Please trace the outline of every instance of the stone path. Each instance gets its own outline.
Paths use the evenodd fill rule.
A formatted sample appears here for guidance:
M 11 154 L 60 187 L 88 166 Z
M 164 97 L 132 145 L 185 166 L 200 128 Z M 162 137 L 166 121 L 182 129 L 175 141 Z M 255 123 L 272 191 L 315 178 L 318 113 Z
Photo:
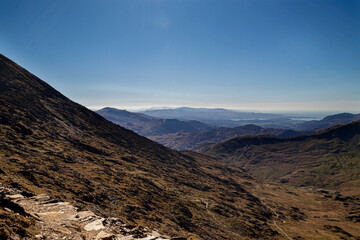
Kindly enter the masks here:
M 44 194 L 38 195 L 31 197 L 27 197 L 15 192 L 11 189 L 5 188 L 1 186 L 0 191 L 5 193 L 7 198 L 24 209 L 26 213 L 34 217 L 37 221 L 37 227 L 41 230 L 41 234 L 34 236 L 38 239 L 59 239 L 88 240 L 92 239 L 97 240 L 130 240 L 134 239 L 145 240 L 168 240 L 172 238 L 162 235 L 156 231 L 145 228 L 139 226 L 129 225 L 116 218 L 103 218 L 94 214 L 92 211 L 80 211 L 68 202 L 60 202 L 52 199 L 48 196 Z

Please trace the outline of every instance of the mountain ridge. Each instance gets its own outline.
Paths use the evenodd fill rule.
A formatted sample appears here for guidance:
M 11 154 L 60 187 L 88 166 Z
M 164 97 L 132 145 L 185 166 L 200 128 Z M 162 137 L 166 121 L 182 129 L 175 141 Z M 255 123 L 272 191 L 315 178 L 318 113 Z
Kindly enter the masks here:
M 251 176 L 241 170 L 228 167 L 209 158 L 195 157 L 183 154 L 165 147 L 108 121 L 99 115 L 70 100 L 41 80 L 0 54 L 0 106 L 1 110 L 0 131 L 0 180 L 3 184 L 15 186 L 23 192 L 35 194 L 46 194 L 52 197 L 73 203 L 76 207 L 89 210 L 100 216 L 118 216 L 123 221 L 139 225 L 151 227 L 172 236 L 200 236 L 204 239 L 218 239 L 239 238 L 236 234 L 249 237 L 264 236 L 274 236 L 279 234 L 267 223 L 267 218 L 272 218 L 271 211 L 242 186 L 242 181 L 253 181 Z M 239 199 L 221 207 L 227 211 L 233 211 L 226 217 L 226 229 L 217 223 L 207 210 L 226 201 L 218 193 L 226 194 L 228 200 Z M 236 218 L 241 211 L 244 216 L 249 216 L 254 222 Z M 246 204 L 251 204 L 251 210 L 243 210 Z M 255 222 L 262 226 L 262 229 L 252 227 Z M 206 206 L 201 202 L 192 199 L 201 199 L 208 202 Z M 232 172 L 231 179 L 226 175 L 228 171 Z
M 312 134 L 283 139 L 263 136 L 259 137 L 242 137 L 229 140 L 211 147 L 203 152 L 225 162 L 231 162 L 236 165 L 244 168 L 250 172 L 263 179 L 286 182 L 300 186 L 336 187 L 341 185 L 354 184 L 360 181 L 360 177 L 358 170 L 360 167 L 357 160 L 360 156 L 360 146 L 357 144 L 360 139 L 360 120 L 348 124 L 335 126 L 325 130 Z
M 70 100 L 41 80 L 0 54 L 0 185 L 27 198 L 46 195 L 52 200 L 45 202 L 51 206 L 67 202 L 80 211 L 94 214 L 97 223 L 101 226 L 102 218 L 126 223 L 132 234 L 143 228 L 156 229 L 162 234 L 190 240 L 203 239 L 282 239 L 287 236 L 297 239 L 319 236 L 328 239 L 337 239 L 345 236 L 355 238 L 359 231 L 356 212 L 358 199 L 351 197 L 347 197 L 288 186 L 265 184 L 242 169 L 221 163 L 210 157 L 194 152 L 178 152 L 165 147 L 108 121 L 99 115 Z M 52 239 L 53 233 L 61 230 L 53 228 L 44 232 L 40 230 L 44 224 L 39 216 L 30 216 L 8 199 L 15 198 L 14 193 L 7 197 L 0 191 L 0 236 L 6 239 L 35 239 L 38 234 L 42 234 L 46 238 Z M 99 236 L 101 230 L 87 225 L 92 236 Z M 62 229 L 61 237 L 68 235 L 66 230 Z M 302 231 L 305 224 L 307 232 Z M 113 231 L 121 231 L 120 227 Z
M 150 136 L 149 138 L 168 147 L 178 150 L 191 150 L 200 151 L 210 146 L 235 137 L 244 136 L 252 136 L 263 135 L 276 136 L 281 138 L 285 138 L 305 134 L 304 132 L 299 132 L 292 130 L 281 129 L 267 128 L 263 128 L 253 124 L 247 124 L 249 125 L 240 126 L 232 128 L 227 128 L 223 127 L 199 132 L 187 133 L 181 133 L 167 134 L 159 136 Z
M 245 124 L 239 124 L 238 120 L 242 120 L 251 119 L 255 120 L 258 119 L 264 119 L 271 120 L 284 117 L 283 115 L 268 113 L 264 113 L 246 112 L 242 111 L 232 110 L 221 108 L 199 108 L 183 107 L 178 108 L 170 109 L 164 109 L 146 110 L 138 112 L 151 116 L 158 117 L 168 119 L 193 120 L 200 121 L 209 124 L 215 125 L 219 127 L 234 127 Z
M 336 114 L 327 116 L 322 119 L 317 121 L 315 120 L 311 121 L 307 121 L 297 125 L 295 129 L 302 131 L 300 130 L 322 130 L 338 125 L 346 124 L 355 121 L 360 120 L 360 114 L 343 113 L 340 113 Z
M 104 108 L 97 111 L 96 112 L 107 119 L 121 126 L 136 132 L 141 135 L 146 137 L 171 133 L 178 132 L 192 132 L 208 130 L 216 127 L 214 126 L 197 121 L 193 120 L 182 121 L 175 119 L 164 119 L 150 116 L 140 113 L 134 113 L 122 110 L 107 107 L 109 108 Z

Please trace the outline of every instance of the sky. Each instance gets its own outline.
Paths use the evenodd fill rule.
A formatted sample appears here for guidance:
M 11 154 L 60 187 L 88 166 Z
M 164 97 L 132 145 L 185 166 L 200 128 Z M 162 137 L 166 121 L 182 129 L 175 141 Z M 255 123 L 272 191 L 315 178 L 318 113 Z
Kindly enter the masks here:
M 233 109 L 272 112 L 320 111 L 325 112 L 360 112 L 360 1 L 344 0 L 143 0 L 0 0 L 0 52 L 42 79 L 73 100 L 92 109 L 97 109 L 108 106 L 124 109 L 132 109 L 167 106 L 172 107 L 186 106 L 191 107 L 221 107 Z

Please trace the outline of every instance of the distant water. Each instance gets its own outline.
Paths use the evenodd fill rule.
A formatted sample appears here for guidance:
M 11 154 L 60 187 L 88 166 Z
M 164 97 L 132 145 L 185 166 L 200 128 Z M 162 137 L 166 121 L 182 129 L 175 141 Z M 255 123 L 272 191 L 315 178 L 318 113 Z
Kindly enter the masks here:
M 307 117 L 299 117 L 289 116 L 290 119 L 296 121 L 311 121 L 315 120 L 317 121 L 323 119 L 323 117 L 311 117 L 313 116 Z
M 333 114 L 323 113 L 307 113 L 303 114 L 301 113 L 298 113 L 294 114 L 285 114 L 279 115 L 287 119 L 294 121 L 307 121 L 320 120 L 327 116 L 331 115 Z M 253 120 L 262 121 L 273 120 L 277 118 L 271 117 L 267 117 L 261 118 L 255 117 L 253 118 L 247 118 L 231 119 L 231 121 L 255 121 Z M 276 117 L 279 118 L 279 117 L 280 116 Z
M 306 114 L 292 114 L 284 115 L 287 117 L 291 119 L 291 120 L 300 121 L 310 121 L 317 120 L 317 121 L 322 119 L 327 116 L 332 115 L 332 113 L 306 113 L 308 114 L 304 113 Z

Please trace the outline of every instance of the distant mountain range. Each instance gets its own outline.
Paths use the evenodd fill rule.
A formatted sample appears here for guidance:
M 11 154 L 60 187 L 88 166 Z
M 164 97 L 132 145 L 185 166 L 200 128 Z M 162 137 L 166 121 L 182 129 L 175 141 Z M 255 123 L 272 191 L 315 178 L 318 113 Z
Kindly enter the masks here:
M 252 124 L 252 121 L 263 121 L 267 122 L 275 120 L 280 121 L 284 119 L 290 120 L 283 115 L 277 114 L 247 112 L 231 110 L 220 108 L 210 109 L 212 108 L 198 108 L 180 107 L 182 108 L 168 109 L 154 109 L 146 110 L 139 112 L 145 114 L 149 116 L 157 117 L 167 119 L 192 120 L 200 121 L 206 123 L 214 125 L 221 127 L 235 127 L 241 125 L 246 125 L 238 122 L 250 120 Z
M 220 160 L 190 151 L 179 152 L 165 147 L 107 120 L 98 114 L 72 101 L 46 83 L 0 54 L 0 239 L 154 239 L 159 237 L 143 235 L 147 232 L 166 234 L 166 239 L 190 240 L 263 239 L 357 239 L 360 231 L 359 198 L 349 193 L 350 183 L 358 187 L 360 178 L 357 172 L 359 168 L 359 122 L 336 128 L 314 135 L 298 137 L 294 140 L 265 137 L 253 137 L 246 141 L 238 144 L 238 138 L 233 139 L 237 145 L 225 143 L 224 148 L 213 147 L 220 152 L 212 152 Z M 241 151 L 254 165 L 257 161 L 259 169 L 265 177 L 280 171 L 279 177 L 282 182 L 288 181 L 288 185 L 270 182 L 263 182 L 237 166 L 241 159 L 237 154 Z M 309 188 L 310 184 L 318 182 L 326 186 L 338 186 L 347 183 L 347 189 L 341 189 L 346 195 L 329 190 Z M 307 178 L 308 174 L 312 179 L 302 182 L 306 189 L 292 186 Z M 291 178 L 289 174 L 281 175 L 290 171 L 297 177 Z M 257 174 L 255 168 L 247 168 Z M 261 165 L 262 159 L 269 163 Z M 297 160 L 296 165 L 288 165 Z
M 266 128 L 292 129 L 298 131 L 309 131 L 329 128 L 336 125 L 349 123 L 356 120 L 360 120 L 360 114 L 343 113 L 327 116 L 320 120 L 314 120 L 308 121 L 304 119 L 300 120 L 289 115 L 264 113 L 247 112 L 224 109 L 220 108 L 216 109 L 206 108 L 198 108 L 180 107 L 182 108 L 168 109 L 152 109 L 139 112 L 147 115 L 148 116 L 170 119 L 189 120 L 195 120 L 221 127 L 236 127 L 251 124 Z
M 330 127 L 342 124 L 346 124 L 357 120 L 360 120 L 360 114 L 342 113 L 338 113 L 340 114 L 331 115 L 317 121 L 313 120 L 314 121 L 306 121 L 296 126 L 295 129 L 300 131 L 315 130 L 320 130 L 330 128 Z
M 270 209 L 252 193 L 251 189 L 257 186 L 260 192 L 263 185 L 241 169 L 233 168 L 203 155 L 192 153 L 181 153 L 165 147 L 108 121 L 99 115 L 70 100 L 41 80 L 0 54 L 0 216 L 0 239 L 36 239 L 35 234 L 48 239 L 74 239 L 68 235 L 74 232 L 68 225 L 47 232 L 42 229 L 44 223 L 41 219 L 48 216 L 56 216 L 56 212 L 51 212 L 51 206 L 62 201 L 69 202 L 87 214 L 103 216 L 118 224 L 128 223 L 135 233 L 137 228 L 150 227 L 168 235 L 183 237 L 177 239 L 276 239 L 281 235 L 271 221 L 275 217 Z M 30 198 L 45 193 L 50 197 L 46 203 L 50 212 L 37 215 L 25 213 L 23 208 L 4 192 L 4 186 L 14 192 Z M 78 238 L 85 237 L 80 233 L 84 231 L 95 239 L 110 239 L 111 237 L 101 238 L 96 236 L 111 236 L 114 232 L 104 232 L 108 223 L 98 219 L 93 231 L 77 227 Z M 281 203 L 283 207 L 279 210 L 287 214 L 295 211 Z M 123 235 L 127 239 L 125 232 L 115 232 Z M 297 223 L 290 217 L 288 221 Z M 280 191 L 285 194 L 285 190 Z
M 108 120 L 121 126 L 136 132 L 168 147 L 178 150 L 194 150 L 215 144 L 234 137 L 250 135 L 250 136 L 259 135 L 268 135 L 282 137 L 289 137 L 303 134 L 303 132 L 299 132 L 292 130 L 288 130 L 269 128 L 263 128 L 252 124 L 231 128 L 219 128 L 212 125 L 193 120 L 161 119 L 157 117 L 149 116 L 143 113 L 135 113 L 108 107 L 97 111 L 96 112 L 104 117 Z M 221 109 L 214 109 L 214 112 L 227 113 L 232 111 Z M 198 109 L 184 108 L 185 110 L 194 112 Z M 199 109 L 207 113 L 211 112 L 211 109 Z M 220 119 L 222 116 L 216 116 Z
M 99 114 L 104 117 L 108 120 L 113 122 L 121 126 L 131 130 L 143 136 L 155 136 L 172 133 L 185 132 L 195 132 L 207 130 L 215 128 L 215 126 L 192 120 L 185 121 L 181 121 L 176 119 L 163 119 L 146 115 L 141 113 L 135 113 L 129 112 L 125 110 L 120 110 L 113 108 L 104 108 L 95 112 Z
M 231 110 L 220 108 L 201 108 L 179 107 L 181 108 L 167 109 L 146 110 L 139 112 L 150 116 L 157 117 L 165 118 L 169 119 L 170 118 L 174 118 L 182 120 L 200 120 L 198 121 L 205 120 L 205 121 L 220 120 L 253 119 L 266 118 L 266 119 L 282 117 L 284 115 L 276 114 L 260 113 L 248 112 L 244 112 Z
M 130 112 L 113 108 L 104 108 L 95 112 L 97 112 L 108 120 L 128 129 L 132 130 L 157 142 L 168 147 L 178 150 L 200 150 L 210 146 L 235 137 L 264 135 L 275 136 L 281 138 L 287 138 L 310 133 L 340 124 L 344 124 L 356 120 L 360 119 L 360 114 L 356 114 L 344 113 L 328 116 L 320 120 L 306 121 L 299 123 L 292 123 L 290 119 L 287 124 L 285 119 L 281 119 L 286 127 L 292 126 L 294 129 L 265 128 L 252 124 L 248 124 L 231 128 L 225 127 L 216 127 L 212 125 L 193 120 L 163 119 L 153 116 L 146 115 L 145 113 L 151 113 L 158 116 L 177 116 L 183 119 L 192 118 L 200 118 L 208 117 L 217 121 L 220 119 L 224 119 L 237 114 L 248 114 L 248 117 L 269 116 L 279 116 L 277 115 L 272 115 L 256 113 L 240 113 L 224 109 L 207 109 L 185 108 L 158 110 L 150 110 L 139 113 Z M 281 125 L 278 118 L 265 120 L 268 121 L 273 121 Z M 249 120 L 242 121 L 264 121 L 262 120 Z M 182 112 L 186 115 L 181 117 Z M 207 123 L 212 121 L 205 120 Z

